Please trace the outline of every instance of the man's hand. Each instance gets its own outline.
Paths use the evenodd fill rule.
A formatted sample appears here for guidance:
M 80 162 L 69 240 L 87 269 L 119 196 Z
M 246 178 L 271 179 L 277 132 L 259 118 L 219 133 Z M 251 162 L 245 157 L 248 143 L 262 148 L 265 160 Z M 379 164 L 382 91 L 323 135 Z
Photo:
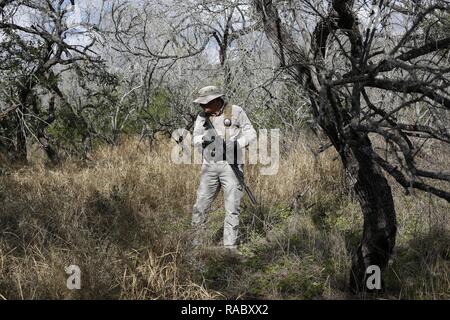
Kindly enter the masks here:
M 202 139 L 202 148 L 204 149 L 209 145 L 215 141 L 215 136 L 207 137 L 203 136 Z
M 204 151 L 203 156 L 208 159 L 217 161 L 221 160 L 225 160 L 231 163 L 237 163 L 237 160 L 240 158 L 241 152 L 239 143 L 236 141 L 224 141 L 222 137 L 218 135 L 218 137 L 206 135 L 202 137 L 202 147 Z

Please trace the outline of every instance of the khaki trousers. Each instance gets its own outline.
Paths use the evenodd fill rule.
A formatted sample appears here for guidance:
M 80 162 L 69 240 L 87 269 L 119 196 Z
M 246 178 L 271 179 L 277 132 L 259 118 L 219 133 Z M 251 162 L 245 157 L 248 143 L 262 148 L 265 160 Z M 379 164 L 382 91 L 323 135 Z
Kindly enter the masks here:
M 243 194 L 243 189 L 229 164 L 224 161 L 209 163 L 203 163 L 201 172 L 200 183 L 198 190 L 196 202 L 193 208 L 192 217 L 192 226 L 194 230 L 194 245 L 202 244 L 202 240 L 212 202 L 214 201 L 221 187 L 223 187 L 224 193 L 224 202 L 225 212 L 223 238 L 223 243 L 225 247 L 236 248 L 238 243 L 238 230 L 239 224 L 240 204 Z M 239 169 L 243 172 L 243 166 L 239 164 Z

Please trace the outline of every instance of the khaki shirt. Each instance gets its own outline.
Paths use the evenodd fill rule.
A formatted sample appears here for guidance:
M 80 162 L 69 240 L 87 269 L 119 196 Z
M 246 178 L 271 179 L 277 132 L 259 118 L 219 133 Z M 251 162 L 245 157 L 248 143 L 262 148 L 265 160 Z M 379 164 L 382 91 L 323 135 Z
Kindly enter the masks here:
M 245 148 L 256 140 L 256 132 L 244 110 L 240 106 L 232 105 L 231 118 L 231 127 L 226 127 L 224 123 L 224 114 L 222 111 L 219 115 L 210 117 L 211 122 L 215 128 L 219 136 L 227 141 L 237 141 L 241 148 Z M 199 115 L 195 122 L 193 134 L 193 139 L 194 147 L 201 149 L 202 143 L 202 139 L 206 133 L 204 125 L 205 121 L 205 118 Z

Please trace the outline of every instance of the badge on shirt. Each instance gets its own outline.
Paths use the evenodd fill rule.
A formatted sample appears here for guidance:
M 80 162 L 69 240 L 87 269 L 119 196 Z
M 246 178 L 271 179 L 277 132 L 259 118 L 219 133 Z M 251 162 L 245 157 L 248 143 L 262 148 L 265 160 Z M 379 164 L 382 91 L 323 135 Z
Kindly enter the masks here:
M 229 118 L 225 118 L 227 119 L 224 119 L 224 124 L 226 127 L 230 127 L 231 125 L 231 120 Z

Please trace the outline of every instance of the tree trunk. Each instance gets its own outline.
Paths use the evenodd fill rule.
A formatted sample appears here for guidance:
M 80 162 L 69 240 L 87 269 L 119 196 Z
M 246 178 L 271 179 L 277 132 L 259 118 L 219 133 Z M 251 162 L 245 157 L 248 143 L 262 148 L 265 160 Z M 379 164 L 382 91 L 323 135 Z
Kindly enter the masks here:
M 90 134 L 86 134 L 83 138 L 83 156 L 84 160 L 92 160 L 92 154 L 91 156 L 92 146 L 92 140 Z
M 348 134 L 344 139 L 338 134 L 335 126 L 325 121 L 320 123 L 326 134 L 332 142 L 335 148 L 339 152 L 350 186 L 354 191 L 361 207 L 364 222 L 362 239 L 353 254 L 349 283 L 349 288 L 352 293 L 374 292 L 378 289 L 371 289 L 367 287 L 367 278 L 373 274 L 366 269 L 370 266 L 378 266 L 381 272 L 380 277 L 381 289 L 384 289 L 383 275 L 395 245 L 397 227 L 395 207 L 390 186 L 381 169 L 368 155 L 373 149 L 369 136 L 353 132 Z
M 49 159 L 53 165 L 58 165 L 60 162 L 60 158 L 57 152 L 51 145 L 48 137 L 45 132 L 46 128 L 54 122 L 55 118 L 55 96 L 52 96 L 49 101 L 48 116 L 45 122 L 40 122 L 38 129 L 37 135 L 39 142 L 41 146 L 44 150 Z M 36 105 L 36 100 L 34 100 L 34 105 Z
M 381 285 L 381 289 L 384 289 L 383 273 L 387 266 L 395 244 L 396 234 L 396 217 L 394 204 L 391 189 L 379 166 L 372 161 L 364 151 L 372 148 L 369 138 L 363 135 L 356 147 L 345 147 L 341 154 L 348 177 L 360 204 L 364 220 L 362 239 L 352 257 L 352 265 L 350 273 L 350 290 L 354 293 L 366 292 L 376 290 L 368 288 L 366 282 L 371 273 L 367 273 L 368 266 L 378 266 L 381 272 L 380 277 Z
M 45 152 L 49 159 L 53 165 L 58 165 L 60 162 L 60 158 L 58 154 L 52 146 L 50 145 L 48 137 L 42 132 L 38 133 L 38 138 L 41 146 Z
M 18 116 L 17 117 L 17 121 L 18 125 L 16 133 L 16 146 L 14 156 L 14 161 L 18 163 L 19 164 L 27 164 L 27 146 L 26 129 L 22 119 Z

